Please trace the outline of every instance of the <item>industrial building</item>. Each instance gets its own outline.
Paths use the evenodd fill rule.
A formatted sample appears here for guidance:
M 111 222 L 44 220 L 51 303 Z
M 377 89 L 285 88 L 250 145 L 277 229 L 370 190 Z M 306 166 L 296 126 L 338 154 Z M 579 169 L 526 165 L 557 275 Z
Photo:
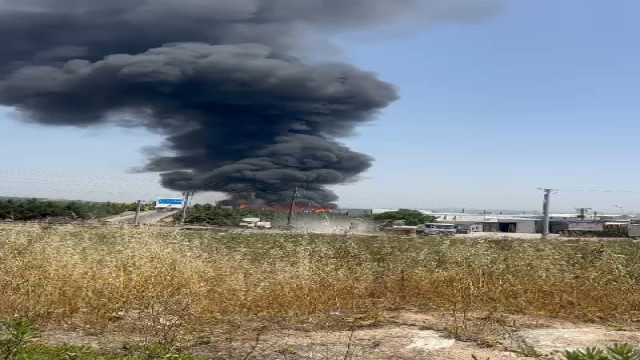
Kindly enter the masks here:
M 537 233 L 536 224 L 539 220 L 528 218 L 497 217 L 493 218 L 487 218 L 483 224 L 483 232 L 509 233 Z
M 418 210 L 425 214 L 436 217 L 438 222 L 456 225 L 459 230 L 466 232 L 509 233 L 528 233 L 533 234 L 542 232 L 542 214 L 504 214 L 471 214 L 467 213 L 439 212 L 424 210 Z M 628 227 L 631 221 L 629 216 L 621 215 L 594 214 L 585 219 L 582 214 L 570 213 L 555 213 L 550 215 L 550 233 L 582 232 L 597 232 L 610 231 L 611 227 L 618 225 Z M 400 209 L 345 209 L 343 213 L 356 217 L 387 212 L 397 211 Z
M 508 233 L 537 233 L 537 223 L 541 221 L 534 217 L 525 216 L 519 217 L 515 217 L 511 215 L 480 215 L 458 214 L 433 214 L 438 217 L 438 221 L 454 224 L 458 226 L 461 230 L 465 230 L 471 232 L 485 232 Z

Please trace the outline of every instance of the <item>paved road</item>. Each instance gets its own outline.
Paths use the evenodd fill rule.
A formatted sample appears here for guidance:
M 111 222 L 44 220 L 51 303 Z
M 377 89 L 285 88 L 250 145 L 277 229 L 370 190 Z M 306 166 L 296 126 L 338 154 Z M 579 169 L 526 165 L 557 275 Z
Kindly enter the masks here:
M 152 224 L 161 221 L 161 220 L 174 215 L 180 211 L 176 210 L 175 211 L 163 212 L 152 211 L 142 212 L 140 215 L 139 220 L 140 224 Z M 126 216 L 120 217 L 107 220 L 111 223 L 118 224 L 126 223 L 127 224 L 133 224 L 135 219 L 135 215 L 130 215 Z

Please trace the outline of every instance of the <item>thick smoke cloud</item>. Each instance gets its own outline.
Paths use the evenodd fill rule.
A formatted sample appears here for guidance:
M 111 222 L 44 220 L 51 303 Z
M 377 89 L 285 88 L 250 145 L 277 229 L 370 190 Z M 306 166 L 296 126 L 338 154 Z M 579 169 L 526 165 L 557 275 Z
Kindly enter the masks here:
M 494 2 L 475 0 L 182 0 L 0 0 L 0 103 L 21 110 L 31 121 L 51 125 L 91 126 L 108 123 L 121 126 L 143 126 L 166 135 L 169 154 L 152 156 L 143 170 L 161 172 L 163 186 L 178 190 L 211 190 L 234 194 L 229 202 L 276 206 L 288 197 L 293 186 L 301 186 L 305 200 L 315 206 L 330 206 L 337 198 L 326 186 L 352 181 L 371 166 L 373 158 L 350 150 L 334 139 L 352 134 L 356 126 L 373 118 L 378 111 L 397 99 L 395 88 L 372 74 L 345 64 L 307 64 L 288 54 L 307 41 L 306 33 L 310 31 L 333 31 L 372 25 L 402 17 L 410 10 L 423 9 L 429 22 L 476 18 L 488 12 Z

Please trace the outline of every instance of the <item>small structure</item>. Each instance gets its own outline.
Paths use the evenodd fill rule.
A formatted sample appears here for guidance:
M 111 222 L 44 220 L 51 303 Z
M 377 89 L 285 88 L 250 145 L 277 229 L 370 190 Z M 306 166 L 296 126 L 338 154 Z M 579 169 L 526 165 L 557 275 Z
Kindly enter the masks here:
M 470 214 L 434 214 L 438 220 L 442 222 L 454 224 L 461 233 L 483 232 L 483 224 L 486 219 L 486 215 Z
M 498 217 L 494 218 L 487 218 L 483 223 L 483 232 L 509 233 L 536 233 L 536 219 L 524 218 L 517 218 Z

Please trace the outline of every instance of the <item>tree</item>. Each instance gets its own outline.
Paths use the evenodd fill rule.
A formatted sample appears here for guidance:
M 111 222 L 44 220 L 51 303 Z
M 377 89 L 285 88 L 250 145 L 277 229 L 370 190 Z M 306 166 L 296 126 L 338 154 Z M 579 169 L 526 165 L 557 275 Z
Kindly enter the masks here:
M 380 223 L 398 221 L 404 221 L 406 225 L 412 226 L 416 226 L 422 224 L 434 222 L 438 219 L 434 216 L 426 215 L 416 210 L 410 210 L 403 209 L 391 212 L 387 212 L 373 215 L 373 220 Z
M 34 199 L 0 199 L 0 220 L 9 219 L 19 221 L 41 220 L 56 217 L 61 217 L 73 219 L 85 219 L 100 218 L 121 213 L 127 210 L 130 204 L 107 203 L 53 201 L 45 201 Z

